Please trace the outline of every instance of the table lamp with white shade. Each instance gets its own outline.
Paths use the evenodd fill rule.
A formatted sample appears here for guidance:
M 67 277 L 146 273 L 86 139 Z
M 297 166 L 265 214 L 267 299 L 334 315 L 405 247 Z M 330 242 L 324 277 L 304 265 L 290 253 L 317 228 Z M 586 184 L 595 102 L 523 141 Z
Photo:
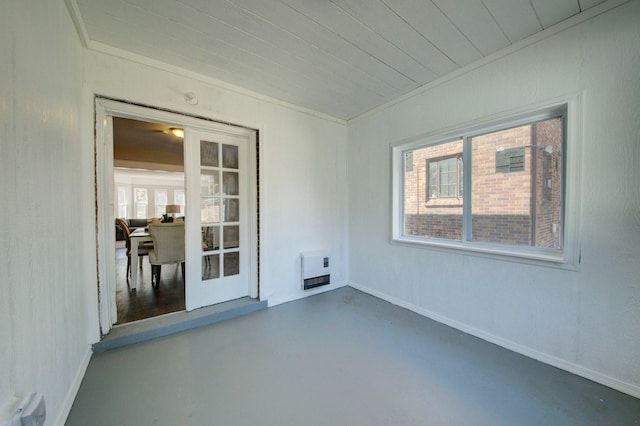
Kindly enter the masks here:
M 179 214 L 181 209 L 181 205 L 175 205 L 171 204 L 166 206 L 166 212 L 163 218 L 163 222 L 173 222 L 174 216 L 175 214 Z

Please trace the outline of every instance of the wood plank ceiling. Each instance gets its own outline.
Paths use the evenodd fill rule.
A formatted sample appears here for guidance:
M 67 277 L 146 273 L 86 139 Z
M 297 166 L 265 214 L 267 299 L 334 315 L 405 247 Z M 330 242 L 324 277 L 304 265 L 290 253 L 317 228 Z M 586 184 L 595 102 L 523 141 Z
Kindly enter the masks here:
M 75 18 L 84 24 L 87 46 L 108 45 L 205 75 L 279 100 L 346 120 L 357 116 L 595 6 L 604 0 L 259 0 L 69 0 L 76 3 L 80 15 Z

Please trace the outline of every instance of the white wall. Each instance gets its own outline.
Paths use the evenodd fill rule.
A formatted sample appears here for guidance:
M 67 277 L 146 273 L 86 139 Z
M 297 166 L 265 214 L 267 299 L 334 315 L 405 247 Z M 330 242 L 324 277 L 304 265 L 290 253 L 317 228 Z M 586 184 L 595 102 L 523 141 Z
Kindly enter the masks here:
M 640 397 L 640 211 L 640 54 L 640 1 L 633 1 L 611 11 L 408 98 L 349 123 L 349 235 L 350 279 L 353 285 L 484 338 L 628 392 Z M 582 262 L 577 272 L 390 244 L 390 143 L 576 92 L 583 92 L 582 165 L 580 228 Z
M 134 61 L 94 51 L 86 51 L 84 79 L 90 90 L 96 94 L 224 121 L 258 129 L 261 147 L 260 160 L 260 296 L 272 305 L 305 296 L 311 292 L 302 292 L 299 252 L 318 249 L 328 249 L 332 256 L 332 288 L 346 283 L 347 260 L 346 241 L 346 143 L 347 131 L 344 123 L 284 107 L 264 99 L 224 88 L 203 77 L 171 68 L 165 71 L 163 65 L 138 58 Z M 184 101 L 184 92 L 195 92 L 200 102 L 193 107 Z
M 82 49 L 65 5 L 61 0 L 33 1 L 14 0 L 2 3 L 0 17 L 0 169 L 0 204 L 6 209 L 0 230 L 2 283 L 0 289 L 0 404 L 14 394 L 21 396 L 33 391 L 44 394 L 47 407 L 47 424 L 54 424 L 65 419 L 89 358 L 89 335 L 97 333 L 97 316 L 86 309 L 86 299 L 95 299 L 95 290 L 86 292 L 85 285 L 95 281 L 95 256 L 92 175 L 93 147 L 80 142 L 80 128 L 82 96 Z

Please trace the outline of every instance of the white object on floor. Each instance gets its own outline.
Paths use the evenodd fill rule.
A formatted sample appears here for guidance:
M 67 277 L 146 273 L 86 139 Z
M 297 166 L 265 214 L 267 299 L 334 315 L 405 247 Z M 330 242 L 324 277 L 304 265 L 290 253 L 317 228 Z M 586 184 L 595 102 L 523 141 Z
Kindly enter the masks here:
M 46 419 L 46 405 L 43 395 L 33 392 L 21 399 L 15 395 L 5 402 L 0 410 L 0 418 L 2 426 L 43 426 Z

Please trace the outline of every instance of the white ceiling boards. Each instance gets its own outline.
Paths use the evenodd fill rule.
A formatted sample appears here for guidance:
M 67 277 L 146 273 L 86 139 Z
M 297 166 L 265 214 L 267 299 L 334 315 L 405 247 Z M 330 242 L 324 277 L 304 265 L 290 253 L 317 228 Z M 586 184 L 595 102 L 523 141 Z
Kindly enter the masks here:
M 258 2 L 250 0 L 67 0 L 87 46 L 97 50 L 113 47 L 175 66 L 294 105 L 346 120 L 356 117 L 535 34 L 599 5 L 604 10 L 622 2 L 618 0 L 490 0 L 266 0 Z

